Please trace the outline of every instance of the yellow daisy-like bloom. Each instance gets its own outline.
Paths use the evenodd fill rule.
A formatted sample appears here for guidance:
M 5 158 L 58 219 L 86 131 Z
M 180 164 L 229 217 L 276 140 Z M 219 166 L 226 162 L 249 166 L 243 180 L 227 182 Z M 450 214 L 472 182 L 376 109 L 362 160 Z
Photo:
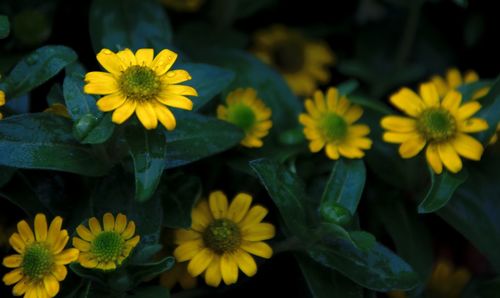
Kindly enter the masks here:
M 111 213 L 106 213 L 103 217 L 103 226 L 101 226 L 98 219 L 94 217 L 88 220 L 88 224 L 89 228 L 83 225 L 79 225 L 76 230 L 79 237 L 73 237 L 73 246 L 80 250 L 80 254 L 78 261 L 83 267 L 87 268 L 105 270 L 114 270 L 121 265 L 140 241 L 140 235 L 134 236 L 136 227 L 134 221 L 127 221 L 126 215 L 118 214 L 115 219 Z
M 327 156 L 331 159 L 336 160 L 341 156 L 348 158 L 362 158 L 365 154 L 363 151 L 371 148 L 372 142 L 367 136 L 370 132 L 369 126 L 362 124 L 353 124 L 361 118 L 363 110 L 360 106 L 351 104 L 345 96 L 340 96 L 337 88 L 331 87 L 326 94 L 326 101 L 324 94 L 319 90 L 314 93 L 314 101 L 308 98 L 305 102 L 306 113 L 299 114 L 299 122 L 304 125 L 304 133 L 309 142 L 309 148 L 311 152 L 318 152 L 324 148 Z
M 163 50 L 154 58 L 154 49 L 140 49 L 134 54 L 129 48 L 115 53 L 106 48 L 97 53 L 97 60 L 107 72 L 90 72 L 85 75 L 85 81 L 84 92 L 91 94 L 106 95 L 97 101 L 98 108 L 104 112 L 114 111 L 112 117 L 114 123 L 121 124 L 127 120 L 134 112 L 142 124 L 147 129 L 153 129 L 157 127 L 158 121 L 169 130 L 173 130 L 176 125 L 176 120 L 173 114 L 167 106 L 187 110 L 192 110 L 193 102 L 185 96 L 197 96 L 197 92 L 193 87 L 177 84 L 192 79 L 186 70 L 169 70 L 176 60 L 177 54 L 167 49 Z
M 5 98 L 5 94 L 1 89 L 0 91 L 0 106 L 1 106 L 5 105 L 6 101 Z M 3 119 L 3 115 L 0 111 L 0 120 Z
M 163 273 L 160 277 L 160 284 L 165 287 L 171 290 L 175 286 L 178 282 L 183 289 L 191 289 L 197 287 L 197 278 L 192 276 L 187 269 L 188 262 L 183 262 L 179 263 L 177 261 L 172 269 L 168 271 Z
M 59 283 L 66 278 L 67 272 L 66 265 L 77 260 L 79 251 L 73 248 L 64 249 L 69 239 L 68 230 L 61 229 L 63 221 L 61 217 L 56 217 L 48 227 L 45 215 L 41 214 L 37 214 L 34 222 L 34 233 L 26 221 L 20 221 L 17 226 L 18 231 L 11 236 L 9 240 L 11 246 L 18 254 L 12 255 L 3 259 L 3 266 L 15 269 L 4 275 L 3 282 L 7 285 L 15 285 L 12 292 L 14 296 L 45 298 L 56 296 L 59 291 L 60 287 Z
M 191 229 L 176 229 L 175 244 L 179 246 L 174 251 L 175 258 L 180 262 L 189 261 L 187 269 L 192 276 L 198 276 L 204 272 L 204 277 L 207 284 L 214 287 L 218 287 L 222 279 L 226 285 L 237 283 L 239 269 L 249 277 L 255 275 L 257 271 L 257 265 L 251 254 L 267 259 L 272 256 L 272 248 L 263 241 L 273 238 L 276 230 L 272 224 L 261 222 L 268 212 L 266 208 L 258 205 L 251 207 L 252 197 L 244 193 L 239 193 L 229 205 L 226 195 L 220 191 L 210 193 L 209 199 L 200 201 L 192 212 L 192 224 Z
M 267 107 L 263 101 L 257 97 L 257 91 L 252 88 L 240 89 L 233 90 L 226 98 L 226 105 L 219 105 L 217 109 L 217 117 L 222 120 L 229 122 L 243 129 L 245 133 L 245 138 L 241 141 L 241 145 L 251 148 L 254 147 L 262 147 L 263 143 L 261 139 L 267 135 L 272 126 L 271 115 L 272 114 L 271 109 Z
M 470 70 L 466 72 L 463 76 L 457 68 L 452 68 L 446 71 L 446 76 L 444 77 L 437 75 L 432 76 L 430 81 L 435 84 L 437 90 L 440 97 L 444 97 L 449 90 L 455 90 L 459 87 L 463 85 L 475 82 L 479 80 L 478 74 L 474 71 Z M 484 96 L 488 93 L 489 89 L 488 86 L 480 89 L 474 93 L 472 99 L 474 100 Z
M 169 8 L 179 12 L 194 12 L 198 11 L 205 1 L 203 0 L 162 0 L 163 4 Z
M 277 69 L 284 77 L 295 94 L 302 96 L 310 96 L 316 89 L 318 83 L 326 83 L 330 78 L 330 73 L 327 67 L 331 67 L 335 61 L 335 56 L 326 43 L 307 39 L 299 33 L 291 30 L 281 25 L 275 25 L 268 29 L 260 31 L 255 34 L 255 43 L 253 51 L 261 60 Z
M 462 162 L 460 156 L 473 160 L 480 160 L 483 152 L 483 144 L 467 134 L 484 131 L 489 127 L 485 119 L 471 118 L 482 106 L 476 101 L 461 104 L 461 94 L 453 90 L 449 91 L 442 99 L 439 95 L 437 89 L 433 83 L 425 83 L 420 86 L 420 96 L 407 88 L 403 88 L 390 97 L 390 102 L 410 117 L 394 116 L 386 116 L 381 121 L 381 126 L 388 131 L 382 135 L 385 142 L 401 144 L 398 151 L 403 158 L 411 158 L 417 155 L 427 144 L 426 155 L 427 161 L 437 175 L 441 173 L 444 167 L 454 174 L 462 170 Z

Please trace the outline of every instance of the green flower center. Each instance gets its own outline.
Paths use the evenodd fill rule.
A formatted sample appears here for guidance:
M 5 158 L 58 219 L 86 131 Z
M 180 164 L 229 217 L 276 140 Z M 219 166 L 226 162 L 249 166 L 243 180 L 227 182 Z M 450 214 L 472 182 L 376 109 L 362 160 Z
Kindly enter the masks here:
M 145 101 L 153 99 L 159 92 L 161 88 L 161 82 L 159 78 L 153 70 L 149 68 L 144 66 L 135 65 L 128 68 L 124 71 L 120 77 L 119 82 L 120 89 L 123 94 L 127 97 L 140 101 Z
M 417 130 L 428 140 L 436 141 L 438 142 L 445 141 L 454 136 L 456 132 L 456 121 L 454 117 L 447 110 L 440 108 L 431 108 L 423 111 L 420 115 L 417 121 Z
M 27 247 L 24 253 L 22 263 L 23 273 L 31 279 L 38 280 L 43 279 L 46 275 L 50 273 L 54 264 L 53 255 L 50 250 L 45 244 L 41 243 L 34 243 Z
M 217 219 L 209 225 L 206 229 L 203 234 L 203 240 L 206 246 L 213 250 L 215 253 L 220 254 L 233 251 L 238 248 L 241 241 L 241 235 L 239 227 L 233 222 L 227 219 Z
M 254 125 L 256 121 L 256 116 L 253 110 L 249 107 L 243 104 L 237 104 L 228 108 L 228 121 L 241 128 L 245 131 L 250 130 Z
M 98 235 L 94 239 L 91 244 L 91 251 L 94 256 L 101 262 L 107 262 L 116 261 L 122 254 L 124 247 L 125 242 L 121 236 L 117 233 L 113 231 L 109 231 L 105 232 L 102 232 Z
M 327 113 L 320 122 L 320 127 L 326 139 L 331 142 L 334 141 L 338 141 L 343 140 L 347 136 L 348 128 L 348 123 L 344 119 L 344 118 L 340 116 L 335 113 Z
M 272 51 L 272 59 L 278 69 L 285 73 L 295 73 L 301 70 L 305 63 L 305 49 L 303 43 L 299 40 L 292 39 L 277 44 Z

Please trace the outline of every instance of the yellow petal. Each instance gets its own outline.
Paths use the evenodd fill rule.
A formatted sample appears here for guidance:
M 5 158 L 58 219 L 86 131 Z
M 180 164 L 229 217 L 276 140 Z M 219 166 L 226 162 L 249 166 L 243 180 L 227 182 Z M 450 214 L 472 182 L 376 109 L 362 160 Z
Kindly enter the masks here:
M 3 265 L 8 268 L 17 268 L 21 266 L 23 261 L 23 257 L 21 255 L 17 254 L 16 255 L 12 255 L 8 256 L 3 259 Z
M 240 270 L 245 274 L 250 277 L 254 276 L 257 272 L 257 266 L 254 259 L 248 253 L 241 249 L 239 249 L 235 256 L 235 259 L 237 263 Z
M 441 104 L 441 106 L 448 110 L 449 111 L 453 114 L 457 112 L 462 100 L 462 95 L 458 92 L 454 90 L 450 90 L 445 96 Z
M 137 103 L 136 110 L 136 114 L 138 118 L 144 127 L 149 130 L 151 129 L 155 129 L 157 127 L 158 123 L 158 119 L 156 115 L 155 109 L 153 107 L 150 103 L 145 101 L 138 104 Z
M 197 276 L 207 269 L 208 266 L 214 257 L 214 253 L 208 248 L 204 248 L 193 257 L 190 261 L 188 265 L 188 272 L 193 276 Z
M 173 94 L 189 96 L 197 96 L 198 94 L 196 90 L 193 87 L 184 85 L 169 85 L 163 89 L 164 92 Z
M 25 277 L 16 284 L 13 288 L 12 292 L 14 296 L 21 296 L 26 293 L 27 290 L 31 282 L 29 278 Z
M 154 109 L 159 122 L 168 130 L 171 131 L 175 129 L 176 125 L 176 120 L 174 115 L 169 109 L 159 103 L 154 105 Z
M 83 240 L 77 237 L 74 237 L 72 241 L 74 247 L 78 249 L 83 252 L 87 252 L 89 251 L 91 247 L 90 243 Z
M 340 144 L 339 144 L 338 148 L 340 155 L 341 155 L 347 158 L 353 159 L 357 158 L 361 158 L 364 156 L 364 152 L 351 144 L 345 142 Z
M 95 268 L 98 266 L 98 262 L 91 253 L 80 253 L 78 260 L 81 265 L 86 268 Z
M 481 143 L 474 138 L 468 135 L 462 133 L 458 133 L 455 138 L 451 141 L 452 147 L 456 150 L 458 154 L 466 158 L 473 160 L 480 161 L 483 151 L 483 147 Z
M 111 271 L 116 269 L 117 267 L 116 263 L 112 261 L 108 261 L 110 262 L 101 263 L 100 262 L 96 268 L 98 268 L 105 271 Z
M 339 96 L 337 88 L 331 87 L 327 90 L 326 99 L 327 97 L 327 103 L 328 109 L 332 111 L 336 110 L 337 102 Z
M 91 231 L 93 235 L 98 235 L 102 230 L 101 226 L 97 218 L 93 217 L 91 218 L 90 218 L 88 222 L 89 224 L 90 231 Z M 81 234 L 80 236 L 82 236 Z
M 17 252 L 21 254 L 24 252 L 26 245 L 26 244 L 18 233 L 15 233 L 11 235 L 9 239 L 9 243 L 13 249 Z
M 266 223 L 258 223 L 260 224 L 253 225 L 241 230 L 243 239 L 249 241 L 258 241 L 270 239 L 274 237 L 275 235 L 275 228 L 272 224 Z
M 157 74 L 161 76 L 162 75 L 166 73 L 172 66 L 177 58 L 177 54 L 174 52 L 167 49 L 164 49 L 156 56 L 150 66 Z
M 360 137 L 362 138 L 349 138 L 349 144 L 355 147 L 362 149 L 367 150 L 371 148 L 373 142 L 368 138 L 364 137 Z
M 316 153 L 314 152 L 319 152 L 324 146 L 325 145 L 325 141 L 322 139 L 318 139 L 311 141 L 309 144 L 309 148 L 311 152 Z
M 116 218 L 114 229 L 116 232 L 121 234 L 125 229 L 127 224 L 127 217 L 124 215 L 120 213 L 119 213 Z
M 441 160 L 444 165 L 450 172 L 455 173 L 459 172 L 462 168 L 462 163 L 460 158 L 455 150 L 451 144 L 447 142 L 443 143 L 437 144 L 438 148 L 438 152 Z
M 47 294 L 51 297 L 52 297 L 56 296 L 60 289 L 60 287 L 59 283 L 55 277 L 51 275 L 46 275 L 43 280 L 44 287 L 46 291 Z
M 390 130 L 396 132 L 411 132 L 416 130 L 416 120 L 415 120 L 411 118 L 398 116 L 385 116 L 381 121 L 381 126 L 385 129 Z
M 370 133 L 370 129 L 367 125 L 361 124 L 355 124 L 357 125 L 353 125 L 349 126 L 348 131 L 348 135 L 354 137 L 362 137 L 367 135 Z
M 488 129 L 488 124 L 484 119 L 478 118 L 471 118 L 459 123 L 458 126 L 458 131 L 472 133 L 476 132 L 480 132 Z
M 63 265 L 55 265 L 52 270 L 51 273 L 58 281 L 61 281 L 65 279 L 67 275 L 67 270 L 65 266 Z
M 110 94 L 115 93 L 119 91 L 119 85 L 116 79 L 112 74 L 103 72 L 90 72 L 85 75 L 85 80 L 86 84 L 84 86 L 84 92 L 88 94 Z
M 56 242 L 57 241 L 60 234 L 61 229 L 63 220 L 60 216 L 56 216 L 52 221 L 49 227 L 47 238 L 47 243 L 49 243 L 51 244 Z
M 123 66 L 126 67 L 126 68 L 137 64 L 137 62 L 134 54 L 129 48 L 125 48 L 127 49 L 122 50 L 117 53 L 118 57 L 122 60 Z
M 107 70 L 109 72 L 115 75 L 120 75 L 123 70 L 124 70 L 126 66 L 123 62 L 118 55 L 108 49 L 103 49 L 96 55 L 97 59 L 103 68 Z
M 37 241 L 42 242 L 46 240 L 47 236 L 48 229 L 47 226 L 47 222 L 46 218 L 44 214 L 37 214 L 35 217 L 34 229 L 35 231 L 35 237 Z
M 344 117 L 345 121 L 346 121 L 350 124 L 351 124 L 355 122 L 360 119 L 363 113 L 363 109 L 359 106 L 357 105 L 353 105 L 349 107 L 349 109 L 345 112 Z
M 163 81 L 168 84 L 176 84 L 191 80 L 191 76 L 186 70 L 182 70 L 178 69 L 180 70 L 175 70 L 169 71 L 164 75 L 161 77 L 162 81 Z
M 308 99 L 305 102 L 305 107 L 307 112 L 310 114 L 312 118 L 316 118 L 320 117 L 321 114 L 320 113 L 316 107 L 312 100 Z
M 121 106 L 126 100 L 126 97 L 121 94 L 122 93 L 117 92 L 116 93 L 110 94 L 102 97 L 98 100 L 96 104 L 100 111 L 107 112 L 114 110 Z
M 336 112 L 336 113 L 340 115 L 344 115 L 344 113 L 348 110 L 350 106 L 350 102 L 343 96 L 342 98 L 341 96 L 337 103 Z
M 151 62 L 152 63 L 154 55 L 154 51 L 155 50 L 151 49 L 143 48 L 145 49 L 140 49 L 136 51 L 135 58 L 136 56 L 137 65 L 146 66 L 150 66 Z
M 457 117 L 459 120 L 463 120 L 469 118 L 481 109 L 481 105 L 476 101 L 472 101 L 474 102 L 468 102 L 458 108 Z
M 437 150 L 437 145 L 432 143 L 430 144 L 429 144 L 426 150 L 426 158 L 428 163 L 431 167 L 435 173 L 440 174 L 442 173 L 442 170 L 443 166 Z
M 191 218 L 192 216 L 192 229 L 199 232 L 203 232 L 206 227 L 213 221 L 213 219 L 208 202 L 207 200 L 201 200 L 197 205 L 192 211 Z
M 201 251 L 204 247 L 204 245 L 202 239 L 199 239 L 191 241 L 185 242 L 184 243 L 180 245 L 175 249 L 173 254 L 177 261 L 178 262 L 184 262 L 190 260 Z
M 136 108 L 137 103 L 135 101 L 131 100 L 126 100 L 123 104 L 114 111 L 112 117 L 112 122 L 119 124 L 121 124 L 127 120 L 134 112 Z
M 22 240 L 27 244 L 28 244 L 32 243 L 35 239 L 34 233 L 28 224 L 24 219 L 17 224 L 17 228 Z
M 431 78 L 431 82 L 434 83 L 440 98 L 444 97 L 444 95 L 448 92 L 449 88 L 447 82 L 440 76 L 434 76 Z
M 233 255 L 229 253 L 226 253 L 221 256 L 221 270 L 222 278 L 227 286 L 236 283 L 238 278 L 238 267 L 234 259 Z
M 463 81 L 462 82 L 462 77 L 458 69 L 454 68 L 448 70 L 446 76 L 448 84 L 451 89 L 454 89 L 461 85 L 462 85 Z
M 140 237 L 141 236 L 137 235 L 131 239 L 126 241 L 125 244 L 125 245 L 131 250 L 137 246 L 137 245 L 140 241 Z
M 326 110 L 326 105 L 324 97 L 322 92 L 318 90 L 314 92 L 314 100 L 316 107 L 319 112 L 325 112 Z
M 79 237 L 83 238 L 82 239 L 90 242 L 91 241 L 94 239 L 94 236 L 89 229 L 88 229 L 84 226 L 83 225 L 79 225 L 76 229 L 76 231 Z
M 185 242 L 194 240 L 201 239 L 202 235 L 201 233 L 192 230 L 186 229 L 176 229 L 174 233 L 174 243 L 177 244 L 181 244 Z
M 412 137 L 402 143 L 399 148 L 399 154 L 400 154 L 402 158 L 411 158 L 415 156 L 425 147 L 426 143 L 425 139 L 424 138 L 420 136 L 415 136 L 417 137 Z
M 135 233 L 136 226 L 134 221 L 129 221 L 126 228 L 125 229 L 121 235 L 125 240 L 132 238 Z
M 111 213 L 107 212 L 109 213 L 105 213 L 103 217 L 103 221 L 104 231 L 113 231 L 114 229 L 115 222 L 114 217 Z
M 466 72 L 464 78 L 464 83 L 470 83 L 475 82 L 479 80 L 479 76 L 478 75 L 475 71 L 471 70 L 470 70 Z
M 409 115 L 414 117 L 418 116 L 425 106 L 419 97 L 411 90 L 407 88 L 403 88 L 391 96 L 390 97 L 390 102 L 399 109 Z
M 242 241 L 240 247 L 246 251 L 254 255 L 264 258 L 268 259 L 272 256 L 273 252 L 271 247 L 266 243 L 262 242 Z
M 261 222 L 265 217 L 268 213 L 268 211 L 265 207 L 257 205 L 258 206 L 253 206 L 248 212 L 245 217 L 239 224 L 239 225 L 241 229 L 245 229 L 250 226 L 255 225 Z
M 192 110 L 193 106 L 193 102 L 191 100 L 184 96 L 176 94 L 170 93 L 163 93 L 161 94 L 156 99 L 156 100 L 163 104 L 168 106 L 185 110 Z
M 340 155 L 339 154 L 338 146 L 332 143 L 328 143 L 326 146 L 326 155 L 331 159 L 335 160 L 339 159 Z
M 223 192 L 219 191 L 215 191 L 209 194 L 209 204 L 212 215 L 215 219 L 226 217 L 226 215 L 228 207 L 228 201 L 226 196 Z
M 426 105 L 428 107 L 438 107 L 439 105 L 439 100 L 440 100 L 438 91 L 434 83 L 422 83 L 420 87 L 420 95 L 423 101 Z
M 389 132 L 385 132 L 383 135 L 383 139 L 385 142 L 392 143 L 401 143 L 405 142 L 417 134 L 413 133 L 401 133 Z
M 238 223 L 244 218 L 248 211 L 252 202 L 252 198 L 250 195 L 243 193 L 239 193 L 233 200 L 230 205 L 227 213 L 227 217 L 236 223 Z
M 65 250 L 59 254 L 55 256 L 54 261 L 55 265 L 65 265 L 75 261 L 78 259 L 79 252 L 78 249 L 72 248 Z
M 218 255 L 214 255 L 214 257 L 208 267 L 205 274 L 205 282 L 210 286 L 214 287 L 218 287 L 219 286 L 222 279 L 221 267 L 220 263 L 221 263 L 220 257 Z
M 316 126 L 316 122 L 307 114 L 302 113 L 302 114 L 299 115 L 299 122 L 305 126 L 314 127 Z
M 61 252 L 67 244 L 67 243 L 69 240 L 69 236 L 67 231 L 66 230 L 62 230 L 59 235 L 56 241 L 56 242 L 53 243 L 52 248 L 52 252 L 56 254 Z
M 16 283 L 21 280 L 24 276 L 22 272 L 22 268 L 18 268 L 18 269 L 13 270 L 5 274 L 3 278 L 3 281 L 5 285 L 9 286 Z

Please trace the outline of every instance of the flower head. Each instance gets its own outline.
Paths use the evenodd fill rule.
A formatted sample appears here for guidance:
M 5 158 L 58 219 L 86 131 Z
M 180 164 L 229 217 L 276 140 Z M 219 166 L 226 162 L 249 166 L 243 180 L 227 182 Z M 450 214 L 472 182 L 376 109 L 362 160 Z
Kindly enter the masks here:
M 41 214 L 37 214 L 34 223 L 34 233 L 26 221 L 20 221 L 17 226 L 18 231 L 10 237 L 9 242 L 12 247 L 18 254 L 12 255 L 3 259 L 3 266 L 15 269 L 4 275 L 3 282 L 7 285 L 15 285 L 12 292 L 14 296 L 35 297 L 55 297 L 59 291 L 60 287 L 59 283 L 66 278 L 67 272 L 65 265 L 77 260 L 79 251 L 72 248 L 68 249 L 64 249 L 69 239 L 67 230 L 61 229 L 63 219 L 57 216 L 48 227 L 45 215 Z
M 461 104 L 461 94 L 453 90 L 449 91 L 442 99 L 439 95 L 437 89 L 433 83 L 425 83 L 420 86 L 420 96 L 407 88 L 403 88 L 390 97 L 391 103 L 410 117 L 392 116 L 386 116 L 381 121 L 381 126 L 388 131 L 382 136 L 385 142 L 401 144 L 399 148 L 400 155 L 404 158 L 411 158 L 417 155 L 427 145 L 426 154 L 427 162 L 437 174 L 441 174 L 444 165 L 451 173 L 458 173 L 462 168 L 462 162 L 460 156 L 473 160 L 479 160 L 483 152 L 482 144 L 467 134 L 486 130 L 489 126 L 484 119 L 476 118 L 471 118 L 482 106 L 476 101 Z
M 300 123 L 304 125 L 304 133 L 306 137 L 310 142 L 309 147 L 312 152 L 318 152 L 324 148 L 327 156 L 331 159 L 335 160 L 342 156 L 349 158 L 360 158 L 364 156 L 363 150 L 371 149 L 372 142 L 367 136 L 370 131 L 369 126 L 362 124 L 353 124 L 361 118 L 363 111 L 360 106 L 351 104 L 346 97 L 340 96 L 337 89 L 332 87 L 328 89 L 326 96 L 326 101 L 324 94 L 320 91 L 314 92 L 314 100 L 308 99 L 304 102 L 307 113 L 300 114 L 299 119 Z
M 5 105 L 6 101 L 5 98 L 5 94 L 1 89 L 0 91 L 0 106 L 1 106 Z M 3 115 L 0 111 L 0 119 L 4 118 L 3 117 Z
M 226 105 L 219 105 L 217 109 L 217 116 L 218 118 L 229 122 L 243 129 L 245 133 L 245 138 L 241 141 L 241 145 L 248 147 L 260 147 L 264 144 L 261 139 L 267 135 L 272 126 L 271 117 L 271 111 L 264 103 L 261 99 L 257 98 L 257 93 L 255 89 L 251 88 L 247 88 L 245 89 L 237 89 L 228 94 L 226 101 Z
M 238 278 L 238 268 L 248 276 L 254 276 L 257 271 L 256 263 L 251 254 L 264 258 L 269 258 L 273 255 L 271 247 L 263 241 L 274 237 L 276 228 L 271 224 L 261 222 L 268 212 L 264 207 L 258 205 L 251 207 L 252 198 L 249 194 L 239 193 L 229 205 L 226 195 L 220 191 L 210 193 L 209 199 L 200 201 L 192 212 L 192 225 L 190 229 L 180 229 L 176 231 L 175 242 L 178 246 L 174 252 L 175 258 L 180 262 L 189 261 L 187 269 L 192 276 L 197 276 L 205 272 L 204 276 L 207 284 L 216 287 L 220 284 L 222 279 L 226 285 L 235 284 Z
M 326 43 L 309 40 L 299 33 L 289 29 L 281 25 L 276 25 L 268 29 L 256 33 L 255 38 L 255 45 L 253 50 L 256 56 L 266 63 L 277 69 L 284 77 L 295 94 L 303 96 L 310 96 L 316 88 L 318 83 L 325 83 L 330 79 L 330 74 L 327 68 L 333 65 L 335 60 L 334 55 Z
M 457 68 L 452 68 L 446 71 L 446 76 L 444 77 L 437 75 L 432 76 L 430 81 L 435 84 L 438 93 L 440 97 L 444 97 L 448 91 L 453 90 L 457 90 L 460 86 L 478 81 L 480 76 L 474 71 L 470 70 L 466 72 L 463 76 Z M 490 88 L 486 87 L 480 89 L 474 93 L 472 99 L 477 99 L 482 97 L 488 93 L 489 89 Z
M 120 266 L 140 241 L 140 235 L 134 236 L 136 227 L 134 221 L 127 221 L 126 215 L 118 214 L 115 219 L 111 213 L 106 213 L 103 217 L 103 226 L 99 223 L 98 219 L 94 217 L 89 219 L 88 224 L 89 228 L 83 225 L 78 226 L 76 230 L 78 237 L 73 237 L 73 246 L 80 250 L 80 254 L 78 261 L 83 267 L 88 268 L 106 270 L 113 270 Z
M 126 121 L 134 112 L 143 126 L 147 129 L 153 129 L 157 127 L 158 121 L 169 130 L 173 130 L 176 125 L 175 117 L 167 106 L 188 110 L 192 110 L 193 102 L 185 96 L 196 96 L 197 92 L 193 87 L 178 84 L 192 79 L 186 70 L 169 70 L 177 59 L 177 54 L 167 49 L 163 50 L 154 58 L 154 49 L 140 49 L 134 54 L 129 48 L 115 53 L 106 48 L 97 53 L 97 60 L 107 72 L 90 72 L 85 75 L 85 82 L 84 91 L 89 94 L 105 95 L 97 101 L 98 108 L 104 112 L 114 111 L 112 117 L 114 123 L 120 124 Z

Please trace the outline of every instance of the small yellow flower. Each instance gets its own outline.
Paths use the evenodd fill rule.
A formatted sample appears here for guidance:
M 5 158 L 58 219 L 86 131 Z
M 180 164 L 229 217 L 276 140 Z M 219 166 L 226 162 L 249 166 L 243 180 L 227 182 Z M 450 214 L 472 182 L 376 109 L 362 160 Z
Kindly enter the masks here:
M 269 258 L 273 255 L 271 247 L 263 241 L 273 238 L 276 230 L 272 224 L 261 222 L 268 212 L 266 208 L 258 205 L 251 207 L 252 198 L 249 194 L 239 193 L 229 205 L 226 195 L 220 191 L 210 193 L 209 199 L 200 201 L 192 212 L 192 225 L 190 229 L 176 229 L 175 244 L 179 246 L 174 251 L 175 258 L 180 262 L 189 261 L 187 269 L 192 276 L 197 276 L 205 272 L 204 277 L 207 284 L 214 287 L 218 287 L 222 279 L 226 285 L 235 284 L 238 278 L 238 268 L 245 274 L 250 277 L 257 273 L 257 265 L 251 254 L 264 258 Z
M 197 283 L 197 278 L 192 276 L 187 270 L 188 262 L 177 262 L 172 269 L 168 271 L 163 273 L 160 277 L 160 284 L 165 287 L 171 290 L 175 286 L 178 282 L 183 289 L 191 289 L 196 287 Z
M 267 107 L 263 101 L 257 97 L 257 93 L 255 89 L 252 88 L 240 89 L 233 90 L 226 98 L 226 105 L 219 105 L 217 109 L 217 117 L 222 120 L 229 122 L 243 129 L 245 133 L 245 138 L 241 141 L 241 145 L 251 148 L 254 147 L 262 147 L 263 143 L 261 139 L 267 135 L 272 126 L 271 117 L 271 109 Z
M 205 1 L 203 0 L 162 0 L 165 6 L 179 12 L 194 12 L 198 11 Z
M 34 223 L 34 233 L 26 221 L 20 221 L 17 226 L 18 231 L 11 236 L 9 240 L 10 244 L 18 254 L 12 255 L 3 259 L 3 265 L 8 268 L 16 268 L 3 276 L 3 282 L 7 285 L 15 285 L 12 292 L 14 296 L 46 298 L 56 296 L 59 291 L 60 287 L 59 283 L 66 278 L 67 272 L 66 265 L 77 260 L 79 251 L 73 248 L 64 249 L 69 239 L 67 230 L 61 230 L 62 222 L 63 221 L 61 217 L 54 218 L 49 227 L 45 215 L 41 214 L 37 214 Z
M 79 225 L 76 230 L 79 237 L 73 237 L 73 246 L 80 250 L 80 254 L 78 261 L 82 266 L 86 268 L 106 270 L 114 270 L 121 265 L 140 241 L 139 234 L 134 237 L 136 225 L 133 221 L 127 221 L 126 215 L 118 214 L 115 219 L 111 213 L 106 213 L 103 217 L 103 225 L 102 228 L 97 218 L 94 217 L 89 219 L 88 224 L 89 228 L 83 225 Z
M 457 88 L 463 85 L 475 82 L 479 80 L 478 74 L 474 71 L 470 70 L 466 72 L 463 76 L 457 68 L 452 68 L 446 71 L 446 77 L 435 75 L 431 77 L 431 82 L 435 84 L 437 90 L 440 97 L 444 97 L 448 91 L 453 90 L 457 90 Z M 474 93 L 472 99 L 474 100 L 484 96 L 488 93 L 489 89 L 488 87 L 484 87 Z
M 260 31 L 255 34 L 255 43 L 253 51 L 258 58 L 277 69 L 284 77 L 295 94 L 302 96 L 310 96 L 316 89 L 318 83 L 326 83 L 330 78 L 330 73 L 328 69 L 334 64 L 335 60 L 334 54 L 326 43 L 322 42 L 309 40 L 297 32 L 289 29 L 281 25 L 275 25 L 268 29 Z
M 483 150 L 482 144 L 467 134 L 484 131 L 489 127 L 485 119 L 471 118 L 482 106 L 476 101 L 461 104 L 461 94 L 453 90 L 449 91 L 442 99 L 439 95 L 437 89 L 433 83 L 425 83 L 420 86 L 420 96 L 407 88 L 403 88 L 389 98 L 391 103 L 410 117 L 394 116 L 386 116 L 381 121 L 381 126 L 388 131 L 382 136 L 385 142 L 401 144 L 399 148 L 400 155 L 404 158 L 411 158 L 417 155 L 427 145 L 426 154 L 427 162 L 437 174 L 441 173 L 444 165 L 451 173 L 458 173 L 462 168 L 462 162 L 460 156 L 473 160 L 480 160 Z
M 84 92 L 90 94 L 106 95 L 97 101 L 98 108 L 104 112 L 114 111 L 112 117 L 113 123 L 122 124 L 135 112 L 142 125 L 147 129 L 153 129 L 157 127 L 158 121 L 169 130 L 173 130 L 176 125 L 176 120 L 173 114 L 167 106 L 191 111 L 193 105 L 192 101 L 184 96 L 197 96 L 197 92 L 193 87 L 177 84 L 192 79 L 186 70 L 169 70 L 176 60 L 177 54 L 167 49 L 163 50 L 154 58 L 154 49 L 140 49 L 134 54 L 129 48 L 115 53 L 106 48 L 97 53 L 97 60 L 107 72 L 94 71 L 86 74 Z
M 304 133 L 307 139 L 310 141 L 309 148 L 311 152 L 318 152 L 324 148 L 327 156 L 331 159 L 337 160 L 341 156 L 348 158 L 362 158 L 365 154 L 363 151 L 371 148 L 372 142 L 367 136 L 370 131 L 369 126 L 362 124 L 353 124 L 361 118 L 363 110 L 360 106 L 351 104 L 345 96 L 340 96 L 336 88 L 330 87 L 327 92 L 325 101 L 325 95 L 319 90 L 314 93 L 314 101 L 310 99 L 306 99 L 305 106 L 307 113 L 300 114 L 299 119 L 300 123 L 304 125 Z
M 5 98 L 5 94 L 1 89 L 0 92 L 0 106 L 4 106 L 6 102 Z M 0 120 L 3 119 L 3 115 L 0 111 Z
M 65 105 L 60 103 L 54 103 L 46 109 L 43 111 L 46 112 L 51 113 L 59 116 L 67 118 L 71 118 L 69 114 Z

